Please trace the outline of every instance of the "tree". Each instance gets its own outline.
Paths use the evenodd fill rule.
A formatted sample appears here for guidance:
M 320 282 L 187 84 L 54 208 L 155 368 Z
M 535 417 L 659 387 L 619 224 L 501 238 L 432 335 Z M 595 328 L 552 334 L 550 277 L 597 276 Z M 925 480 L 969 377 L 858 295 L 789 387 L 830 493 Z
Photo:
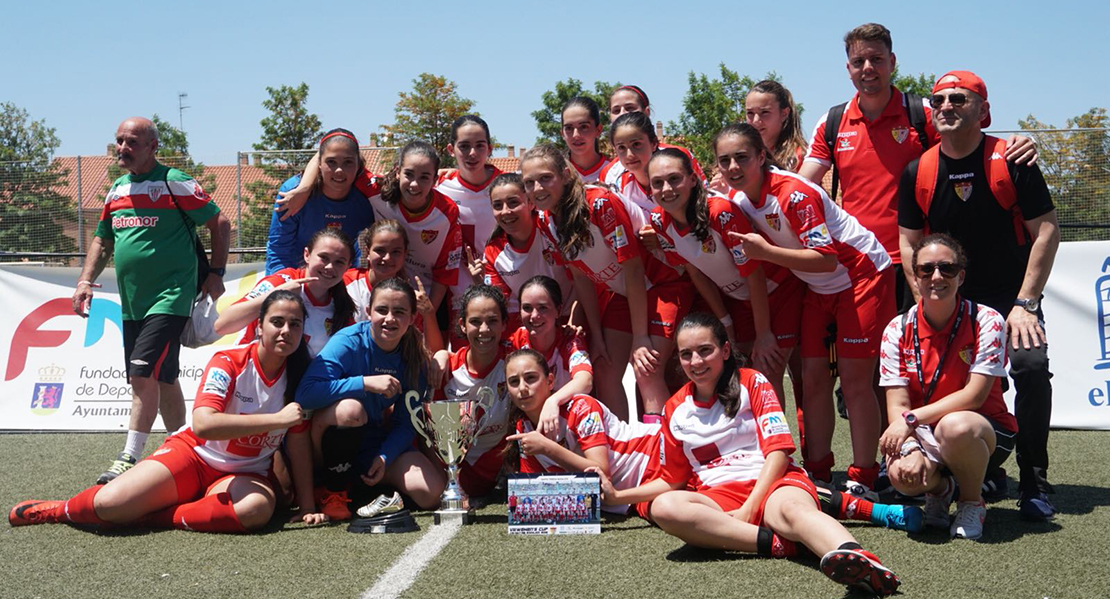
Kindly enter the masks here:
M 613 92 L 620 84 L 595 80 L 593 93 L 584 89 L 580 80 L 570 78 L 557 82 L 554 90 L 545 91 L 540 98 L 544 108 L 531 113 L 540 134 L 536 139 L 536 144 L 550 143 L 562 148 L 566 146 L 561 134 L 561 111 L 566 102 L 577 96 L 585 96 L 594 100 L 600 107 L 601 125 L 606 128 L 609 123 L 609 113 L 608 109 L 609 99 Z
M 1105 108 L 1096 108 L 1066 121 L 1066 129 L 1083 129 L 1078 131 L 1057 130 L 1054 126 L 1041 122 L 1032 115 L 1018 122 L 1020 127 L 1036 139 L 1039 153 L 1038 163 L 1051 192 L 1061 227 L 1062 239 L 1066 241 L 1091 240 L 1102 240 L 1110 238 L 1110 143 L 1110 119 Z
M 715 163 L 712 148 L 712 140 L 719 130 L 729 124 L 745 120 L 745 99 L 749 90 L 757 81 L 748 76 L 741 76 L 720 63 L 720 79 L 712 79 L 703 74 L 698 75 L 691 71 L 688 77 L 689 88 L 683 100 L 683 111 L 676 122 L 672 121 L 667 125 L 673 139 L 686 146 L 703 166 Z M 766 79 L 779 81 L 777 73 L 767 72 Z M 801 104 L 796 107 L 801 113 Z
M 454 166 L 454 160 L 445 149 L 450 142 L 450 125 L 455 119 L 466 114 L 479 114 L 472 110 L 474 101 L 459 96 L 456 90 L 457 84 L 441 76 L 423 72 L 418 78 L 413 80 L 413 89 L 411 93 L 399 92 L 399 99 L 395 108 L 395 123 L 381 127 L 392 140 L 392 144 L 401 145 L 413 140 L 422 140 L 430 143 L 439 151 L 442 167 Z
M 919 73 L 916 77 L 911 75 L 901 75 L 896 67 L 892 74 L 892 83 L 896 88 L 905 93 L 910 93 L 922 98 L 930 98 L 932 95 L 932 89 L 936 79 L 935 74 L 931 74 Z
M 10 102 L 0 103 L 0 250 L 18 252 L 76 252 L 76 241 L 65 233 L 65 225 L 76 222 L 76 207 L 72 199 L 57 192 L 57 188 L 66 184 L 67 171 L 51 160 L 60 143 L 54 128 L 46 126 L 45 120 L 33 121 L 27 111 Z
M 262 132 L 259 142 L 253 144 L 253 149 L 261 151 L 286 151 L 281 154 L 261 154 L 259 162 L 267 179 L 254 181 L 247 185 L 248 198 L 243 198 L 244 208 L 238 240 L 241 247 L 260 247 L 266 245 L 275 194 L 282 182 L 302 171 L 305 165 L 312 155 L 311 149 L 323 135 L 321 120 L 307 109 L 308 85 L 303 82 L 295 87 L 284 85 L 277 88 L 267 87 L 268 98 L 261 103 L 270 113 L 260 121 Z M 290 151 L 310 149 L 306 153 Z

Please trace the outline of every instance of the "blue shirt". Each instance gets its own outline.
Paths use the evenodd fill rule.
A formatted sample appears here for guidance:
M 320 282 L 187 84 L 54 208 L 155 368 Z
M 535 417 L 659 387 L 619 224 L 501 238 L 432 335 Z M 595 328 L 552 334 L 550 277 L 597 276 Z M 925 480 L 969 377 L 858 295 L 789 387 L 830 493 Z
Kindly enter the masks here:
M 387 353 L 371 339 L 369 322 L 363 321 L 343 329 L 334 334 L 308 367 L 297 390 L 296 397 L 304 409 L 320 409 L 347 397 L 361 401 L 371 426 L 384 427 L 383 412 L 393 405 L 389 431 L 379 449 L 372 444 L 364 444 L 359 457 L 360 465 L 367 467 L 378 454 L 384 456 L 386 465 L 390 465 L 396 457 L 411 447 L 416 434 L 403 396 L 411 389 L 407 384 L 407 367 L 399 350 Z M 387 398 L 380 394 L 364 391 L 363 376 L 392 375 L 401 382 L 402 392 L 396 396 Z M 421 387 L 426 386 L 421 375 Z
M 357 243 L 358 234 L 374 222 L 373 209 L 367 199 L 353 184 L 345 200 L 332 200 L 320 192 L 314 192 L 300 211 L 285 221 L 280 221 L 281 213 L 273 213 L 269 230 L 266 255 L 266 274 L 270 275 L 284 268 L 297 268 L 303 264 L 303 250 L 314 233 L 326 227 L 339 228 L 353 240 L 355 252 L 351 262 L 352 267 L 358 266 L 360 256 L 360 249 Z M 294 189 L 300 183 L 301 175 L 296 175 L 282 184 L 279 191 L 284 192 Z

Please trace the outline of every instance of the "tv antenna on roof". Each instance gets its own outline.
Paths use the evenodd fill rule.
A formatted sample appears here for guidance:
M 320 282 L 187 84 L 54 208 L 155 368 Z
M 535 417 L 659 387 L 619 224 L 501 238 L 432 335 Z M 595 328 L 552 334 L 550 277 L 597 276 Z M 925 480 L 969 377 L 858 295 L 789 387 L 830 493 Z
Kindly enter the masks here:
M 178 92 L 179 106 L 179 129 L 184 133 L 183 122 L 183 110 L 190 108 L 190 106 L 184 104 L 184 100 L 187 99 L 188 95 L 186 92 Z

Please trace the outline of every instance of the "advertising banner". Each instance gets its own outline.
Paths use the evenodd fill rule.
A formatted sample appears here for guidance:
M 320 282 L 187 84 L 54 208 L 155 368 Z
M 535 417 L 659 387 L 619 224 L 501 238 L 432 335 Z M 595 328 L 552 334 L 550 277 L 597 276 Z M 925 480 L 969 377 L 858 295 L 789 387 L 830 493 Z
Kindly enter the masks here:
M 96 281 L 104 287 L 95 290 L 87 319 L 74 314 L 71 299 L 80 271 L 76 268 L 4 265 L 0 267 L 0 364 L 5 368 L 0 396 L 0 430 L 47 430 L 126 431 L 131 408 L 131 394 L 124 367 L 121 309 L 114 270 L 106 269 Z M 226 336 L 213 345 L 198 349 L 182 348 L 179 379 L 189 413 L 203 371 L 214 352 L 235 345 L 240 334 Z M 225 283 L 226 292 L 217 303 L 221 310 L 247 293 L 264 273 L 264 264 L 229 265 Z M 155 424 L 155 431 L 163 428 L 160 418 Z

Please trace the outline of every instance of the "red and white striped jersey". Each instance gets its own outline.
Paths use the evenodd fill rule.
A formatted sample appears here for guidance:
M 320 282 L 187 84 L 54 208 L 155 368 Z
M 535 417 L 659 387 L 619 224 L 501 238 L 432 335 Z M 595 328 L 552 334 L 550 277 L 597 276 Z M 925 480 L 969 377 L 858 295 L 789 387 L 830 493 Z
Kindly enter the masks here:
M 558 283 L 562 291 L 564 313 L 568 313 L 574 299 L 570 275 L 565 267 L 557 262 L 558 250 L 549 238 L 538 234 L 539 220 L 533 215 L 534 226 L 528 239 L 522 247 L 515 247 L 504 232 L 497 233 L 485 248 L 484 283 L 499 288 L 506 297 L 509 314 L 519 314 L 519 292 L 524 283 L 533 276 L 542 275 L 550 277 Z
M 651 196 L 650 189 L 646 188 L 639 183 L 632 172 L 625 170 L 617 177 L 609 177 L 615 180 L 607 184 L 613 191 L 639 208 L 646 217 L 656 206 Z
M 500 444 L 508 433 L 508 416 L 510 404 L 505 379 L 504 347 L 499 353 L 498 359 L 482 372 L 471 371 L 467 365 L 466 358 L 470 348 L 464 347 L 452 355 L 449 362 L 450 372 L 443 389 L 444 396 L 448 399 L 460 399 L 479 400 L 478 390 L 486 386 L 495 394 L 492 403 L 480 417 L 477 433 L 465 457 L 467 463 L 474 464 L 486 453 Z
M 814 292 L 821 294 L 833 294 L 852 287 L 852 282 L 874 276 L 892 265 L 889 255 L 872 233 L 830 199 L 823 189 L 797 174 L 772 167 L 765 177 L 759 198 L 749 198 L 742 192 L 733 191 L 729 196 L 739 204 L 757 229 L 772 243 L 780 247 L 792 249 L 811 249 L 823 254 L 834 254 L 840 262 L 834 272 L 822 273 L 794 271 L 796 276 L 807 283 Z
M 588 372 L 592 375 L 593 371 L 585 334 L 577 331 L 574 327 L 563 325 L 557 335 L 556 342 L 545 352 L 541 351 L 547 361 L 549 372 L 556 374 L 553 389 L 559 389 L 569 382 L 577 372 Z M 522 326 L 510 335 L 509 340 L 513 350 L 528 348 L 539 350 L 531 344 L 530 337 L 527 329 Z
M 599 181 L 610 187 L 615 189 L 619 181 L 627 170 L 619 160 L 614 158 L 599 172 Z M 708 183 L 703 170 L 694 155 L 685 147 L 664 143 L 660 143 L 657 149 L 668 149 L 668 148 L 680 150 L 690 158 L 692 167 L 694 174 L 704 183 Z M 647 200 L 651 202 L 650 195 Z
M 795 449 L 790 430 L 770 382 L 760 372 L 742 367 L 739 371 L 741 395 L 737 413 L 731 418 L 726 415 L 724 407 L 715 397 L 707 403 L 696 401 L 694 383 L 688 383 L 669 399 L 664 409 L 662 478 L 672 484 L 689 484 L 698 490 L 731 482 L 753 481 L 757 479 L 768 454 L 777 450 L 784 450 L 789 454 Z
M 690 263 L 720 287 L 722 293 L 735 299 L 749 300 L 749 291 L 746 278 L 758 267 L 759 261 L 749 259 L 744 253 L 739 242 L 729 237 L 727 232 L 752 233 L 752 228 L 739 206 L 722 196 L 711 194 L 707 199 L 709 234 L 705 241 L 699 241 L 691 228 L 680 224 L 662 208 L 657 206 L 651 212 L 649 220 L 659 239 L 660 246 L 668 262 L 675 267 Z M 773 264 L 763 263 L 767 280 L 767 292 L 772 293 L 782 279 L 789 274 L 787 270 Z
M 602 154 L 597 163 L 586 169 L 580 167 L 571 160 L 571 164 L 585 183 L 593 183 L 599 181 L 602 170 L 611 163 L 612 159 Z
M 502 172 L 495 167 L 491 167 L 493 171 L 481 185 L 475 186 L 465 181 L 457 169 L 440 177 L 435 189 L 456 203 L 458 210 L 458 217 L 463 243 L 473 249 L 475 256 L 480 255 L 496 225 L 490 200 L 488 188 L 494 178 Z M 459 270 L 457 283 L 450 289 L 454 297 L 460 297 L 473 282 L 469 270 L 463 266 Z
M 369 319 L 369 313 L 370 301 L 372 289 L 369 281 L 367 277 L 369 270 L 360 268 L 356 269 L 352 268 L 347 270 L 344 275 L 344 281 L 347 292 L 355 307 L 354 311 L 353 320 L 357 322 L 365 321 Z
M 287 381 L 284 368 L 275 380 L 267 379 L 258 361 L 257 342 L 244 346 L 218 352 L 210 359 L 201 380 L 193 408 L 210 407 L 221 413 L 236 415 L 273 414 L 283 409 Z M 280 447 L 287 429 L 277 429 L 229 440 L 201 440 L 195 451 L 210 466 L 224 472 L 243 472 L 266 473 L 271 465 L 271 456 Z M 303 422 L 293 430 L 304 430 L 308 426 Z
M 649 424 L 640 422 L 626 423 L 615 416 L 601 403 L 589 395 L 577 395 L 561 408 L 559 427 L 565 433 L 561 435 L 563 445 L 571 451 L 584 456 L 586 450 L 596 447 L 608 448 L 609 473 L 613 486 L 619 490 L 633 488 L 655 477 L 659 467 L 660 453 L 660 425 L 656 423 Z M 541 455 L 521 457 L 521 471 L 526 473 L 565 472 L 559 465 L 549 458 Z M 516 432 L 523 433 L 535 430 L 526 417 L 517 421 Z M 603 510 L 618 513 L 627 513 L 629 505 L 603 506 Z
M 622 296 L 627 294 L 621 263 L 638 256 L 643 261 L 646 279 L 646 288 L 678 279 L 678 273 L 645 250 L 637 236 L 638 231 L 647 221 L 641 212 L 629 209 L 625 201 L 619 196 L 603 188 L 590 186 L 586 188 L 586 200 L 590 216 L 590 229 L 592 244 L 584 248 L 572 259 L 568 259 L 559 252 L 555 254 L 560 264 L 568 264 L 584 273 L 598 285 L 603 285 Z M 555 248 L 559 248 L 559 236 L 553 216 L 548 211 L 540 211 L 538 215 L 540 232 L 550 241 Z
M 437 282 L 450 288 L 458 282 L 463 250 L 458 208 L 454 201 L 433 189 L 431 201 L 426 209 L 418 214 L 411 213 L 398 203 L 391 204 L 382 199 L 379 180 L 364 171 L 355 179 L 356 188 L 368 198 L 374 211 L 376 219 L 395 219 L 405 228 L 410 246 L 406 255 L 406 270 L 410 283 L 414 284 L 415 277 L 420 277 L 426 291 L 431 292 L 431 282 Z
M 312 296 L 306 285 L 302 284 L 300 291 L 307 313 L 304 325 L 302 342 L 307 345 L 310 355 L 315 357 L 330 338 L 334 332 L 354 322 L 353 320 L 336 327 L 333 322 L 334 306 L 330 294 L 321 300 Z M 233 303 L 237 304 L 254 299 L 291 280 L 303 278 L 307 275 L 303 268 L 285 268 L 262 279 L 242 298 Z M 256 318 L 245 329 L 239 341 L 239 345 L 245 345 L 255 340 L 258 322 Z

